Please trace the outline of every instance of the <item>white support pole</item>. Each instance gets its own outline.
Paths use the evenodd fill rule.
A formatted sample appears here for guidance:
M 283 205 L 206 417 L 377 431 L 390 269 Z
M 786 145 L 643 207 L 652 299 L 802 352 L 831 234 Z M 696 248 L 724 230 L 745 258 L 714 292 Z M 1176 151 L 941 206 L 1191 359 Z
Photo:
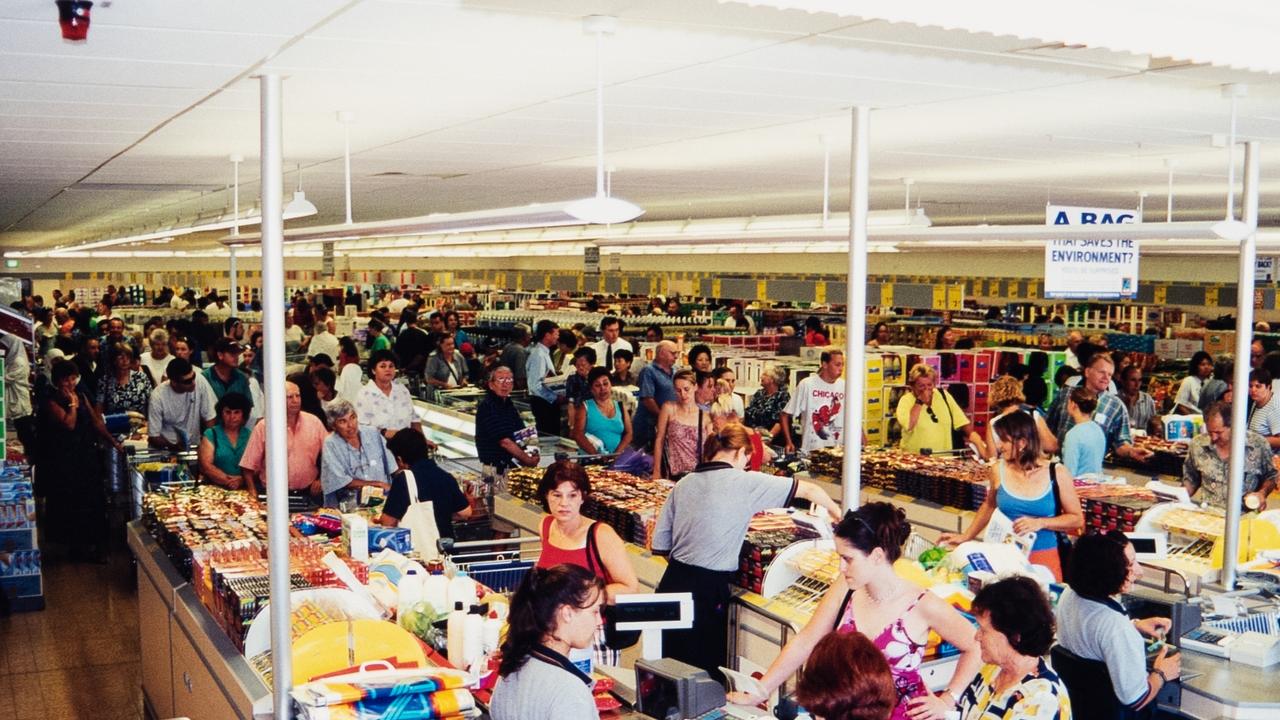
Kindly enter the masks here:
M 847 278 L 846 345 L 845 386 L 842 489 L 842 506 L 846 511 L 860 506 L 860 462 L 863 427 L 864 393 L 868 239 L 867 220 L 869 197 L 869 133 L 870 107 L 853 107 L 852 122 L 850 231 Z
M 1224 534 L 1222 584 L 1227 591 L 1235 588 L 1243 496 L 1244 463 L 1246 458 L 1247 398 L 1249 364 L 1238 359 L 1249 357 L 1254 319 L 1254 299 L 1257 240 L 1256 230 L 1259 202 L 1259 166 L 1260 144 L 1252 141 L 1245 143 L 1244 189 L 1242 201 L 1243 222 L 1252 229 L 1241 242 L 1239 258 L 1237 310 L 1236 359 L 1233 382 L 1236 389 L 1233 396 L 1231 448 Z
M 826 228 L 829 222 L 830 214 L 830 146 L 829 140 L 826 135 L 821 135 L 820 140 L 823 146 L 824 159 L 823 180 L 822 228 Z
M 230 315 L 235 318 L 238 314 L 238 280 L 236 246 L 232 244 L 229 248 L 229 269 Z M 243 157 L 239 155 L 234 155 L 230 158 L 233 165 L 233 225 L 231 229 L 231 236 L 239 235 L 239 164 L 243 161 Z
M 266 412 L 262 421 L 266 424 L 266 480 L 268 500 L 268 545 L 270 603 L 275 608 L 290 608 L 287 430 L 286 425 L 283 242 L 282 97 L 280 75 L 268 74 L 259 77 L 261 97 L 261 181 L 262 289 Z M 291 719 L 291 643 L 290 612 L 272 612 L 270 625 L 275 719 Z

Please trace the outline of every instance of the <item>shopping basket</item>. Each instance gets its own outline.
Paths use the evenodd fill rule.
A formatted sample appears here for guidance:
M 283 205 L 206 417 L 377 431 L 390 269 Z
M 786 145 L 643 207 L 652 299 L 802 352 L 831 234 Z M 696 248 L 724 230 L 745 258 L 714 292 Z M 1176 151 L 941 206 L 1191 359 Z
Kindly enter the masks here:
M 449 538 L 440 538 L 438 545 L 447 566 L 451 565 L 455 570 L 465 572 L 478 583 L 496 592 L 509 593 L 513 591 L 536 562 L 540 539 L 537 535 L 524 537 L 457 542 Z

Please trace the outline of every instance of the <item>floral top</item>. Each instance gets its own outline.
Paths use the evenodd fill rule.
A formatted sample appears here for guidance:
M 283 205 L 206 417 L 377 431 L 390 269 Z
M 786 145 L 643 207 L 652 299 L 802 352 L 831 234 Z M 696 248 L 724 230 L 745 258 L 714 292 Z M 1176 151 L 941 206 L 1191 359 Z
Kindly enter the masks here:
M 756 391 L 752 396 L 748 405 L 745 409 L 744 421 L 748 427 L 769 429 L 779 422 L 781 414 L 787 405 L 790 399 L 789 391 L 780 387 L 773 396 L 767 396 L 763 389 Z
M 1229 467 L 1229 459 L 1222 459 L 1207 433 L 1195 436 L 1188 445 L 1187 455 L 1183 469 L 1183 482 L 1198 490 L 1197 500 L 1221 509 L 1226 508 Z M 1246 454 L 1244 463 L 1242 490 L 1246 494 L 1256 491 L 1260 486 L 1278 475 L 1272 457 L 1272 452 L 1266 438 L 1252 431 L 1247 431 L 1245 443 Z
M 114 375 L 104 375 L 97 385 L 96 404 L 102 405 L 103 415 L 131 411 L 147 414 L 150 394 L 153 388 L 151 380 L 143 370 L 132 370 L 125 385 L 120 385 Z
M 1001 668 L 991 664 L 984 665 L 963 693 L 959 706 L 961 720 L 1071 720 L 1072 714 L 1068 692 L 1060 679 L 1048 666 L 1045 660 L 1041 658 L 1036 672 L 1023 678 L 1021 682 L 1003 693 L 997 693 L 995 686 Z
M 390 394 L 385 394 L 372 380 L 360 390 L 355 403 L 360 425 L 376 428 L 380 431 L 387 430 L 397 430 L 409 427 L 417 418 L 411 395 L 405 386 L 393 381 Z

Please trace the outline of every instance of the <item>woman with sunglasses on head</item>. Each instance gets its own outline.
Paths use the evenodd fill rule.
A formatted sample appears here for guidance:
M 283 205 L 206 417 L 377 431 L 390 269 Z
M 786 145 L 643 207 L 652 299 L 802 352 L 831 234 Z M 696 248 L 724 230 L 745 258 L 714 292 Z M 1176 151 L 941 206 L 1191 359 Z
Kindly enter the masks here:
M 660 511 L 652 540 L 653 553 L 667 557 L 667 566 L 656 592 L 693 592 L 694 616 L 692 629 L 664 631 L 663 654 L 707 671 L 716 681 L 724 681 L 718 668 L 726 663 L 728 606 L 731 599 L 729 585 L 738 571 L 740 550 L 753 514 L 769 509 L 787 507 L 797 496 L 825 508 L 835 517 L 840 509 L 822 489 L 810 482 L 745 470 L 752 453 L 751 432 L 735 422 L 710 435 L 704 444 L 703 461 L 675 485 Z
M 901 397 L 896 407 L 895 416 L 902 429 L 901 448 L 910 452 L 921 452 L 925 450 L 936 452 L 956 449 L 953 439 L 953 431 L 975 445 L 981 454 L 986 454 L 986 445 L 953 397 L 947 390 L 937 387 L 938 372 L 929 365 L 919 363 L 911 368 L 908 377 L 909 392 Z
M 1044 457 L 1036 424 L 1029 413 L 1013 412 L 991 421 L 999 458 L 991 471 L 989 490 L 969 529 L 961 534 L 943 533 L 938 542 L 952 547 L 981 537 L 996 508 L 1013 521 L 1013 531 L 1018 534 L 1035 533 L 1029 562 L 1047 567 L 1059 582 L 1063 576 L 1056 533 L 1077 531 L 1083 527 L 1083 514 L 1071 474 L 1058 463 L 1051 463 Z
M 941 718 L 955 709 L 967 685 L 982 665 L 973 627 L 957 611 L 938 596 L 900 577 L 892 567 L 912 529 L 902 510 L 882 502 L 873 502 L 846 514 L 834 530 L 836 551 L 840 559 L 840 572 L 803 629 L 790 641 L 760 680 L 762 694 L 732 693 L 729 701 L 750 706 L 761 702 L 798 669 L 828 632 L 860 632 L 871 638 L 889 663 L 897 693 L 897 703 L 891 717 L 895 720 Z M 919 671 L 931 630 L 961 651 L 954 675 L 940 694 L 930 694 Z

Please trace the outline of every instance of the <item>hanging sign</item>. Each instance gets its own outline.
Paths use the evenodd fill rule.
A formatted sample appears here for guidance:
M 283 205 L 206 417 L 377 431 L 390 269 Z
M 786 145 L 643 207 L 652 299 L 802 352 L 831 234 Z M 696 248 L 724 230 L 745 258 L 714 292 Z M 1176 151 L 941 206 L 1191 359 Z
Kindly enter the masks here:
M 1275 280 L 1275 257 L 1257 257 L 1255 263 L 1255 282 L 1261 282 L 1270 283 Z
M 600 272 L 600 248 L 596 246 L 588 246 L 584 248 L 584 272 L 590 274 L 596 274 Z
M 1138 242 L 1131 239 L 1090 239 L 1086 240 L 1056 240 L 1046 243 L 1044 297 L 1051 298 L 1135 298 L 1137 293 L 1138 265 Z M 1100 225 L 1137 223 L 1141 220 L 1136 211 L 1124 209 L 1080 207 L 1048 205 L 1046 211 L 1046 225 Z

